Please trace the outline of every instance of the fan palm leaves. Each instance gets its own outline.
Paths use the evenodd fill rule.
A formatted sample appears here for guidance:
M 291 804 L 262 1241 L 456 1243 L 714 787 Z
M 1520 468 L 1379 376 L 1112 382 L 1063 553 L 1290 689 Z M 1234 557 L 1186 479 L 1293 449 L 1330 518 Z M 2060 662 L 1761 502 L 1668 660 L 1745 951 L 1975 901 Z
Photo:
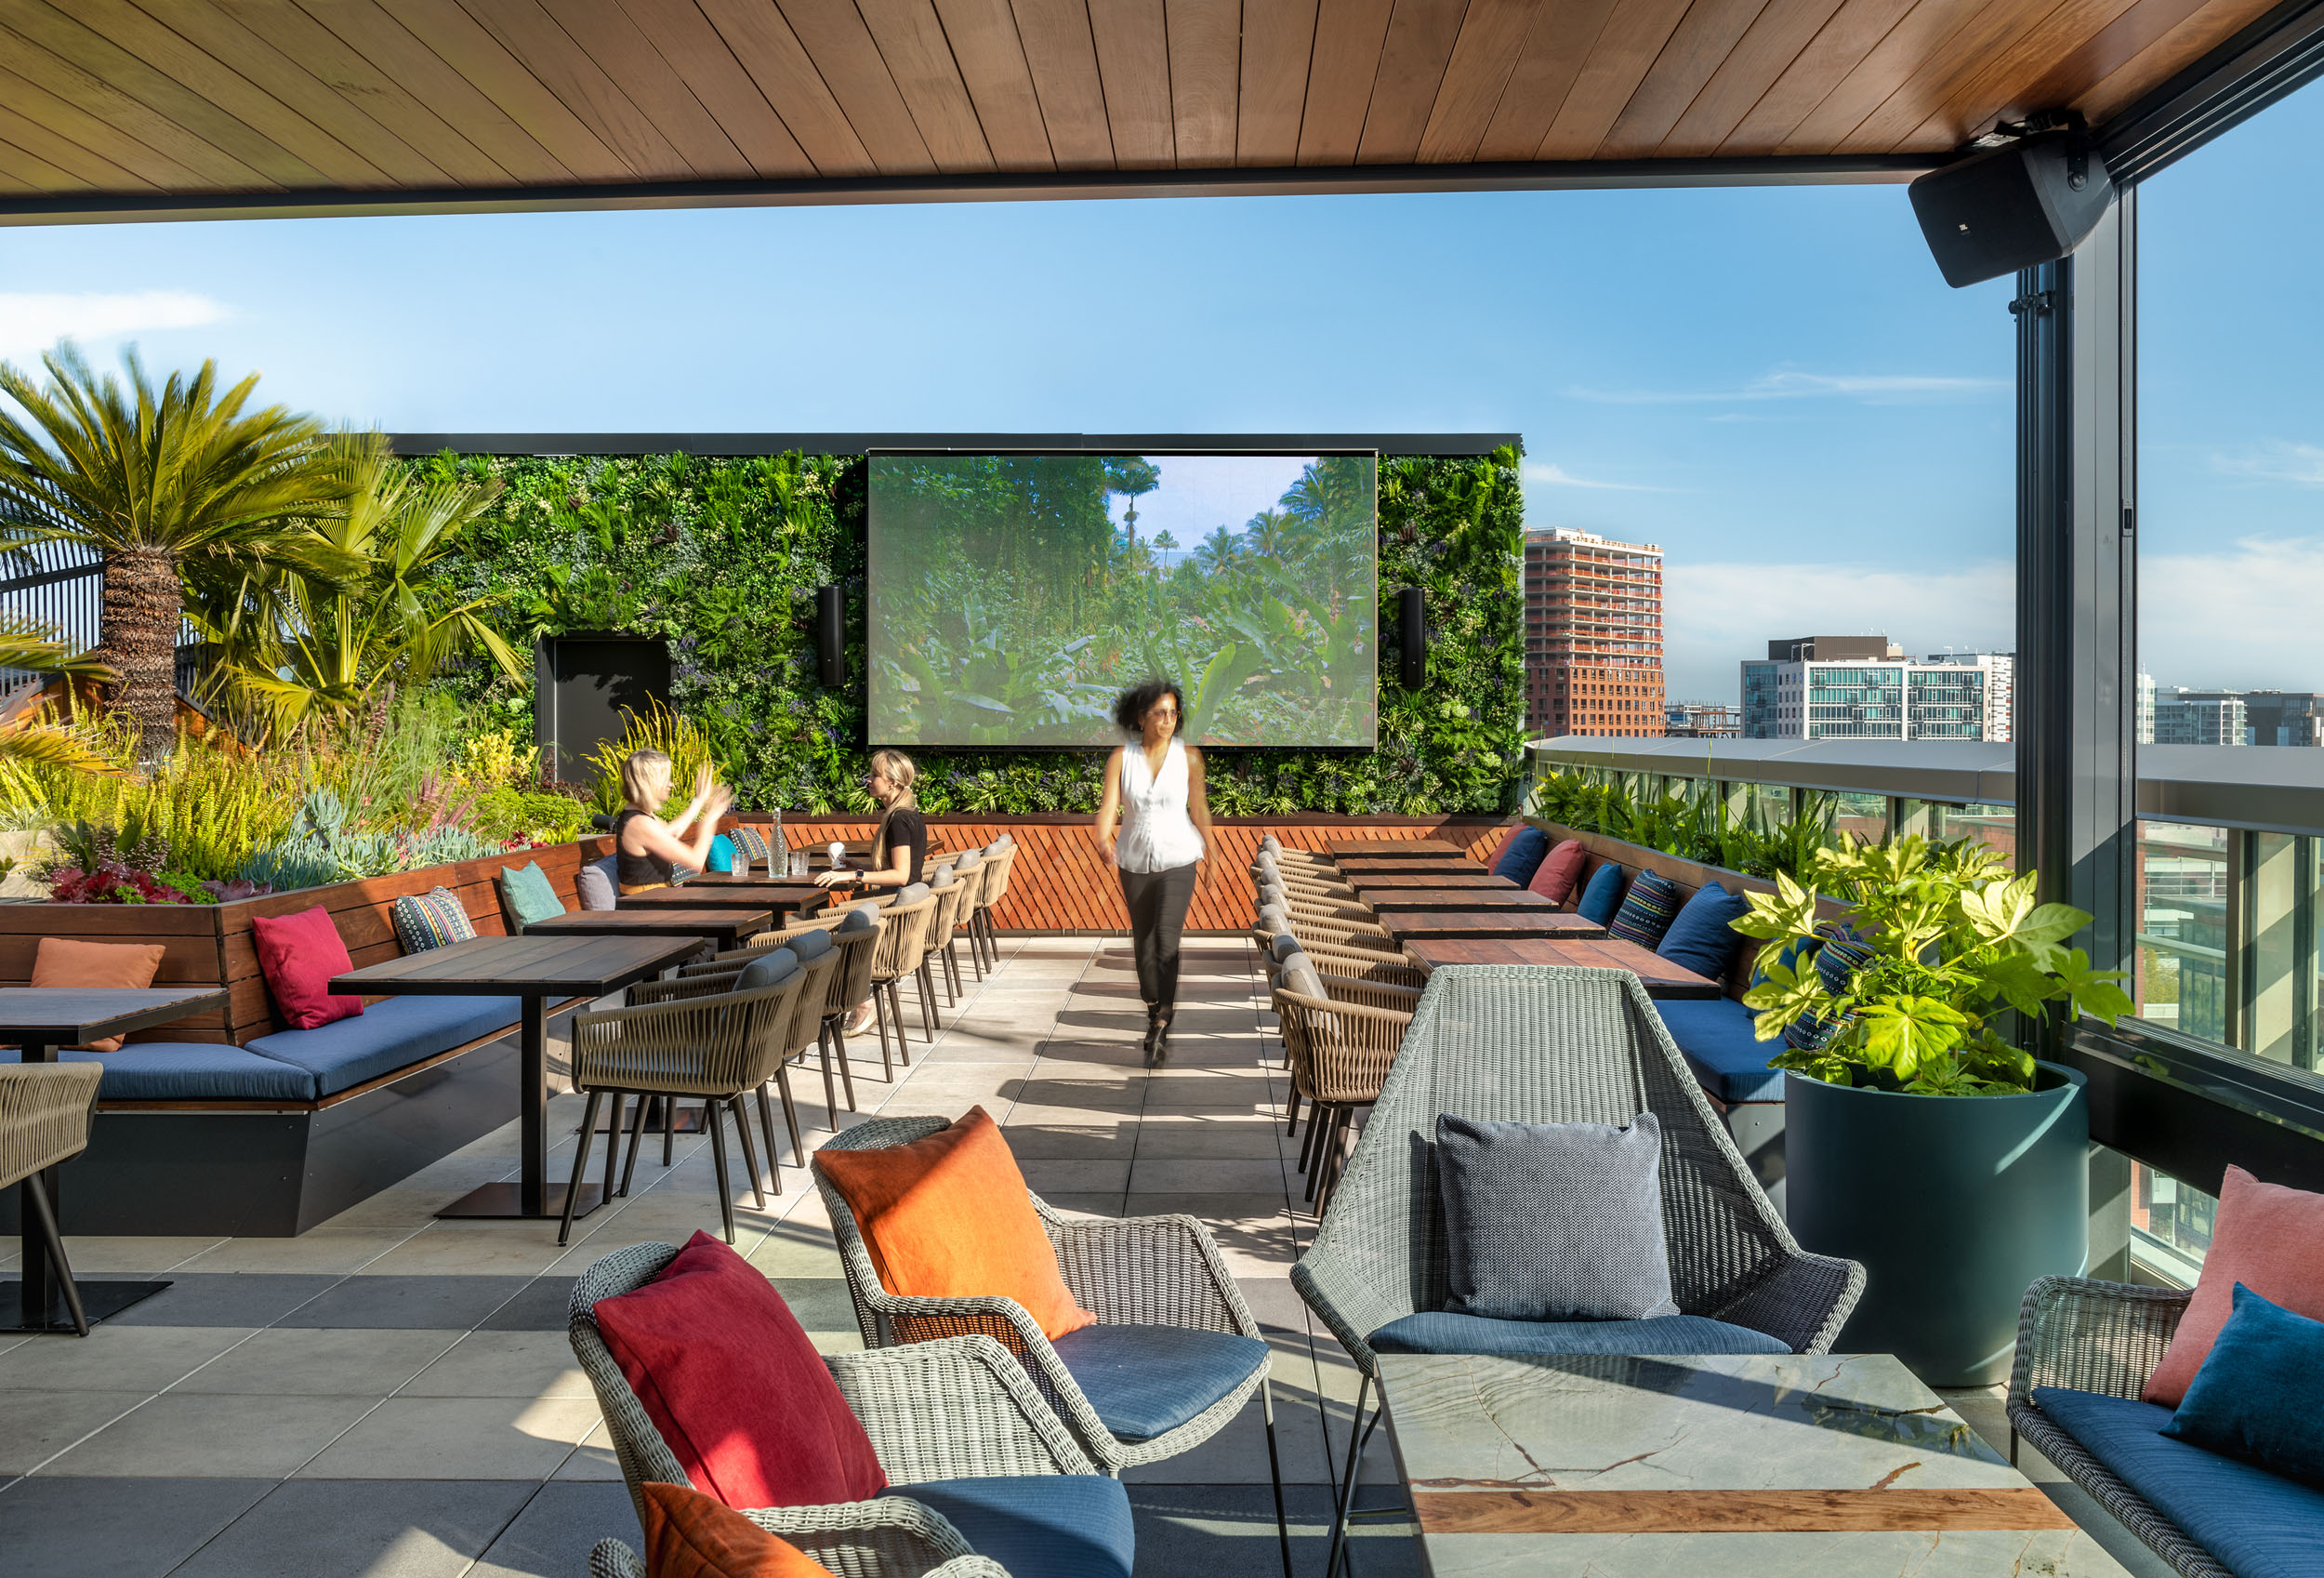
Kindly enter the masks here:
M 126 378 L 98 375 L 70 344 L 44 356 L 47 382 L 0 363 L 0 550 L 55 540 L 77 543 L 101 556 L 105 567 L 99 655 L 116 673 L 112 704 L 139 725 L 140 762 L 158 760 L 175 741 L 175 650 L 184 601 L 181 576 L 190 570 L 257 571 L 304 564 L 324 573 L 332 566 L 307 523 L 342 509 L 351 490 L 344 456 L 317 420 L 276 405 L 253 409 L 256 374 L 222 390 L 214 361 L 191 376 L 174 372 L 158 389 L 133 351 L 125 357 Z
M 32 766 L 56 766 L 94 773 L 116 772 L 116 766 L 92 731 L 79 723 L 59 723 L 43 709 L 28 721 L 0 728 L 0 760 Z M 58 639 L 46 628 L 7 616 L 0 616 L 0 669 L 61 674 L 69 680 L 109 681 L 114 676 L 108 665 Z
M 1241 553 L 1241 540 L 1236 534 L 1222 524 L 1207 536 L 1196 551 L 1196 564 L 1208 573 L 1216 574 L 1227 569 L 1235 564 Z

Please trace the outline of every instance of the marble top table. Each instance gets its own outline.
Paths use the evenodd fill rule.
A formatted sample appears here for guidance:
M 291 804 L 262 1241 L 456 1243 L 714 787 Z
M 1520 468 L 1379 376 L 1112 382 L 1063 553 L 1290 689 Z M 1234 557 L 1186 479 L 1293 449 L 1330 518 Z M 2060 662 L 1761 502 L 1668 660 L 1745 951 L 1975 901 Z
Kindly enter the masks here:
M 1381 1355 L 1380 1380 L 1396 1457 L 1418 1518 L 1426 1569 L 1436 1578 L 1521 1573 L 1544 1578 L 1855 1578 L 1872 1573 L 1917 1573 L 1928 1578 L 2120 1578 L 2125 1571 L 1891 1355 L 1568 1357 L 1526 1361 L 1488 1357 Z

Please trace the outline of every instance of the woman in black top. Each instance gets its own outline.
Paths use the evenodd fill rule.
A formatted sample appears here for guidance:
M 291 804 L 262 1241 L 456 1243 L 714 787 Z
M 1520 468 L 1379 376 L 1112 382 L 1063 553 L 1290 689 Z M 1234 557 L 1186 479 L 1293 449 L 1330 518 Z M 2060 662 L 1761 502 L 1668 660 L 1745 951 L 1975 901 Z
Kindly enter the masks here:
M 671 792 L 672 762 L 665 752 L 648 749 L 632 752 L 623 762 L 621 776 L 627 804 L 614 819 L 616 881 L 620 893 L 627 895 L 669 885 L 676 864 L 704 869 L 721 817 L 733 802 L 733 792 L 716 782 L 708 765 L 699 770 L 693 799 L 680 815 L 665 822 L 657 815 Z
M 874 752 L 866 787 L 885 809 L 875 838 L 868 869 L 820 872 L 815 880 L 822 886 L 854 885 L 900 888 L 921 881 L 928 845 L 927 826 L 916 804 L 911 787 L 918 774 L 915 764 L 906 754 L 891 749 Z M 868 998 L 856 1005 L 843 1027 L 845 1035 L 862 1034 L 871 1027 L 876 1010 Z

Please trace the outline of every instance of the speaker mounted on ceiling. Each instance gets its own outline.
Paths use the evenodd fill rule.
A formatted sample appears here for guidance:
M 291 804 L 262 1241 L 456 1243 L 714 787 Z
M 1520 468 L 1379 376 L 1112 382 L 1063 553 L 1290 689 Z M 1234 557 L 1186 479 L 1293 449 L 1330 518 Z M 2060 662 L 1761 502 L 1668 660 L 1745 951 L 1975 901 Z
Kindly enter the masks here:
M 2060 127 L 2020 136 L 1913 179 L 1908 192 L 1925 239 L 1948 284 L 1958 288 L 2067 257 L 2095 229 L 2114 193 L 2103 159 L 2078 128 Z

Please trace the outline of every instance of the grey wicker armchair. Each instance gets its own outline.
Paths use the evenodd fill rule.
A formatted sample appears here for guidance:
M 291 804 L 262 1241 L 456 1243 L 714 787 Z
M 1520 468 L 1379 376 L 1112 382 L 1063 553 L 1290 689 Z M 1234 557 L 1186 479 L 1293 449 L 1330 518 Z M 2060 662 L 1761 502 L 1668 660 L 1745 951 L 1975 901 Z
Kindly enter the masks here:
M 2060 1387 L 2137 1400 L 2170 1343 L 2193 1294 L 2188 1291 L 2124 1284 L 2080 1278 L 2047 1277 L 2037 1280 L 2026 1293 L 2005 1408 L 2012 1430 L 2011 1455 L 2014 1463 L 2020 1437 L 2033 1446 L 2185 1578 L 2232 1578 L 2230 1573 L 2172 1521 L 2101 1464 L 2041 1409 L 2031 1395 L 2036 1387 Z
M 987 1336 L 963 1336 L 905 1349 L 826 1356 L 825 1360 L 842 1396 L 865 1429 L 884 1473 L 895 1484 L 1000 1476 L 1038 1476 L 1099 1472 L 1038 1396 L 1021 1366 Z M 960 1532 L 940 1514 L 905 1496 L 886 1496 L 854 1504 L 746 1510 L 745 1516 L 798 1546 L 842 1578 L 1008 1578 L 1000 1564 L 974 1555 Z M 577 1360 L 593 1386 L 629 1493 L 642 1521 L 644 1483 L 689 1484 L 687 1477 L 627 1381 L 600 1333 L 594 1312 L 598 1301 L 633 1292 L 650 1280 L 679 1253 L 675 1246 L 652 1241 L 624 1249 L 597 1261 L 576 1281 L 569 1305 L 568 1335 Z M 606 1540 L 592 1553 L 591 1572 L 598 1578 L 642 1578 L 643 1565 L 622 1541 Z
M 1294 1287 L 1352 1356 L 1362 1373 L 1327 1575 L 1336 1565 L 1357 1462 L 1380 1411 L 1363 1416 L 1378 1358 L 1367 1338 L 1393 1320 L 1445 1307 L 1449 1255 L 1431 1159 L 1440 1114 L 1529 1122 L 1582 1121 L 1626 1124 L 1642 1112 L 1656 1113 L 1663 1134 L 1661 1190 L 1672 1299 L 1682 1312 L 1752 1329 L 1802 1352 L 1827 1352 L 1864 1287 L 1861 1266 L 1801 1250 L 1707 1102 L 1637 978 L 1626 971 L 1565 967 L 1453 966 L 1433 971 L 1315 1239 L 1290 1273 Z
M 1285 1572 L 1291 1569 L 1267 1355 L 1256 1323 L 1207 1229 L 1192 1215 L 1176 1214 L 1118 1219 L 1066 1219 L 1030 1195 L 1057 1256 L 1064 1281 L 1078 1305 L 1108 1327 L 1161 1327 L 1224 1333 L 1261 1342 L 1254 1366 L 1182 1424 L 1146 1438 L 1117 1436 L 1054 1346 L 1021 1304 L 1003 1296 L 933 1298 L 891 1294 L 881 1284 L 849 1204 L 816 1166 L 813 1173 L 831 1222 L 863 1340 L 869 1349 L 975 1333 L 989 1335 L 1015 1356 L 1080 1448 L 1107 1473 L 1179 1455 L 1208 1439 L 1242 1412 L 1254 1392 L 1261 1398 Z M 833 1138 L 822 1149 L 877 1149 L 920 1140 L 948 1126 L 942 1118 L 871 1119 Z
M 93 1110 L 103 1067 L 95 1062 L 0 1066 L 0 1188 L 24 1182 L 20 1194 L 39 1232 L 60 1293 L 78 1336 L 88 1336 L 89 1327 L 47 1191 L 37 1174 L 80 1153 L 87 1145 Z

